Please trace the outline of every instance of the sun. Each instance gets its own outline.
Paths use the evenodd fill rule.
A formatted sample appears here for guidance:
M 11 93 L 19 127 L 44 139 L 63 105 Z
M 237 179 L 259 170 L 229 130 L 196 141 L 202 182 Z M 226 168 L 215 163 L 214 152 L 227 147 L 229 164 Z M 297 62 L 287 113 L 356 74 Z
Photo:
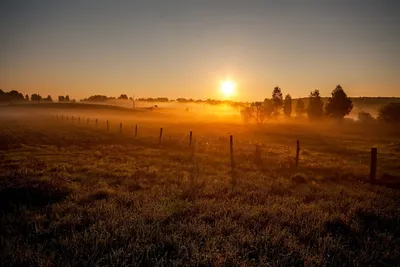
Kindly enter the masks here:
M 223 94 L 227 97 L 230 97 L 234 95 L 235 93 L 235 87 L 236 87 L 235 83 L 229 80 L 224 80 L 226 81 L 222 81 L 221 84 L 220 89 Z

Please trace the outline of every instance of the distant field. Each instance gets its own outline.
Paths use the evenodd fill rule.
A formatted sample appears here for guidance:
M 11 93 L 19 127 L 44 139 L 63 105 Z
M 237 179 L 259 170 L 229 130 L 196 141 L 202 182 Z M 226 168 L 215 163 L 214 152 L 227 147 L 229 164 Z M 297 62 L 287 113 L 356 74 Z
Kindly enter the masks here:
M 0 108 L 0 262 L 4 265 L 97 265 L 101 266 L 110 265 L 257 265 L 268 266 L 318 265 L 353 266 L 399 265 L 400 259 L 400 193 L 398 189 L 400 170 L 400 134 L 397 130 L 353 124 L 311 124 L 307 122 L 277 122 L 259 126 L 242 124 L 235 118 L 226 123 L 220 118 L 197 117 L 188 113 L 166 109 L 136 111 L 118 108 L 89 107 L 79 104 L 65 108 L 59 105 L 25 107 L 13 106 Z M 371 147 L 378 147 L 378 171 L 379 185 L 368 183 Z M 233 135 L 237 183 L 232 189 L 229 148 L 229 135 Z M 296 140 L 301 146 L 299 167 L 295 167 Z M 189 149 L 189 131 L 193 131 L 193 147 Z M 255 145 L 261 146 L 260 156 L 255 160 Z M 161 144 L 159 140 L 160 126 L 164 129 Z M 133 137 L 138 124 L 138 137 Z M 109 120 L 109 132 L 105 125 Z

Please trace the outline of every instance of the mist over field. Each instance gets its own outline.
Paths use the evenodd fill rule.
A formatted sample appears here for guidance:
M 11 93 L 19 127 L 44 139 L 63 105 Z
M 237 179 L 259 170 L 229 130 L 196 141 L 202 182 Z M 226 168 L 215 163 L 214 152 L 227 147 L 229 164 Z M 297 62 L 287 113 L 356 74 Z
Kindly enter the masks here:
M 400 1 L 390 0 L 315 1 L 311 0 L 262 1 L 217 0 L 185 1 L 179 0 L 119 1 L 94 0 L 38 1 L 0 1 L 0 266 L 329 266 L 400 266 Z

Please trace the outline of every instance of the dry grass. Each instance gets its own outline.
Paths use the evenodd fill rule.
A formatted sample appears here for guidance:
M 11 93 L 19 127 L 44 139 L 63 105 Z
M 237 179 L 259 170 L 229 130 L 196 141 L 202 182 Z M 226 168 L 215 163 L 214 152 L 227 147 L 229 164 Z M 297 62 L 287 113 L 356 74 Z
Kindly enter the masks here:
M 44 118 L 34 121 L 29 117 L 1 118 L 0 183 L 0 262 L 4 265 L 39 265 L 43 266 L 104 265 L 275 265 L 282 266 L 305 265 L 345 265 L 356 266 L 397 265 L 400 260 L 400 217 L 399 204 L 400 194 L 397 190 L 367 183 L 369 158 L 369 150 L 373 145 L 379 148 L 379 177 L 385 175 L 395 181 L 400 172 L 398 160 L 400 139 L 389 133 L 367 132 L 352 125 L 344 126 L 340 130 L 333 126 L 314 126 L 295 124 L 271 124 L 261 128 L 219 123 L 163 123 L 165 137 L 162 144 L 158 144 L 159 121 L 142 121 L 139 139 L 133 139 L 133 127 L 124 127 L 124 134 L 118 134 L 118 123 L 133 125 L 138 118 L 125 116 L 111 121 L 114 126 L 109 133 L 102 127 Z M 234 134 L 238 182 L 233 192 L 230 187 L 228 134 Z M 197 145 L 194 158 L 188 144 L 188 131 L 193 129 Z M 294 168 L 296 140 L 301 141 L 300 168 Z M 254 158 L 255 144 L 260 144 L 260 155 Z

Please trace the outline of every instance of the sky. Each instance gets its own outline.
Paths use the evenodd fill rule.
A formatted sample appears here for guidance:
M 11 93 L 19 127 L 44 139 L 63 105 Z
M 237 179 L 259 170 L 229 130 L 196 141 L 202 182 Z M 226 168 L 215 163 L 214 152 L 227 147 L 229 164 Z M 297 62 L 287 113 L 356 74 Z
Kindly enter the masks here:
M 80 99 L 95 94 L 118 96 L 122 93 L 137 97 L 202 98 L 224 99 L 219 90 L 221 80 L 229 79 L 235 82 L 237 94 L 232 98 L 245 101 L 260 100 L 270 96 L 274 87 L 279 86 L 285 94 L 289 93 L 294 97 L 306 97 L 313 89 L 319 89 L 323 96 L 328 96 L 339 83 L 349 96 L 400 96 L 400 0 L 325 0 L 309 1 L 229 0 L 152 0 L 140 1 L 70 0 L 66 1 L 52 0 L 0 0 L 0 87 L 3 91 L 18 90 L 25 94 L 39 93 L 43 96 L 50 94 L 55 98 L 59 95 L 68 95 L 72 98 Z

